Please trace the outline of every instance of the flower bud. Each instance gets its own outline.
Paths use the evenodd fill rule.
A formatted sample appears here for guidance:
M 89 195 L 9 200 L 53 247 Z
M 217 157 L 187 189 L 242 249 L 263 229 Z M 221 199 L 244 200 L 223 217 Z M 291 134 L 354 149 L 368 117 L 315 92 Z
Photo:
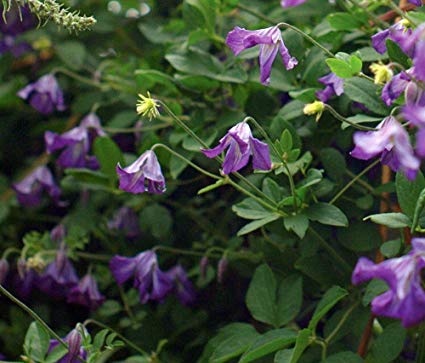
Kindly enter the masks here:
M 374 76 L 374 83 L 377 84 L 384 84 L 388 82 L 392 79 L 393 75 L 393 73 L 391 69 L 386 65 L 375 63 L 374 63 L 369 67 Z
M 59 243 L 63 241 L 66 235 L 66 228 L 63 224 L 59 224 L 51 230 L 50 235 L 51 240 Z
M 24 279 L 25 275 L 27 271 L 27 264 L 25 259 L 20 258 L 17 262 L 17 270 L 19 275 L 21 279 Z
M 208 257 L 204 255 L 200 261 L 200 275 L 202 279 L 204 279 L 206 278 L 209 261 Z
M 228 266 L 228 261 L 226 257 L 222 257 L 219 261 L 217 267 L 217 279 L 220 284 L 223 283 L 224 279 L 224 276 L 227 270 Z
M 43 271 L 43 270 L 46 266 L 45 262 L 39 255 L 35 255 L 27 260 L 27 268 L 33 269 L 39 272 Z
M 73 358 L 77 358 L 80 353 L 81 346 L 82 342 L 82 338 L 80 333 L 79 333 L 77 329 L 73 329 L 68 335 L 66 339 L 69 346 L 69 356 Z M 72 361 L 72 360 L 73 359 L 69 360 Z
M 323 102 L 319 101 L 315 101 L 312 103 L 306 104 L 304 107 L 303 111 L 305 115 L 318 115 L 316 116 L 316 120 L 317 122 L 320 118 L 325 108 L 325 104 Z
M 2 284 L 5 282 L 9 269 L 9 264 L 7 260 L 3 258 L 1 259 L 0 260 L 0 284 Z

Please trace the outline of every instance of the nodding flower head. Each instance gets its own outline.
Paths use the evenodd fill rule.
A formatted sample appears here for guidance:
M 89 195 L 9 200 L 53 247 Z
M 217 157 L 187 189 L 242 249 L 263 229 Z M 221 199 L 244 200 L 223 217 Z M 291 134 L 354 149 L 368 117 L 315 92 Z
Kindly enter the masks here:
M 159 117 L 160 115 L 158 108 L 159 106 L 156 100 L 152 98 L 149 92 L 147 92 L 147 96 L 145 96 L 141 94 L 138 95 L 140 99 L 138 101 L 136 106 L 136 110 L 138 114 L 148 118 L 151 122 L 151 120 Z

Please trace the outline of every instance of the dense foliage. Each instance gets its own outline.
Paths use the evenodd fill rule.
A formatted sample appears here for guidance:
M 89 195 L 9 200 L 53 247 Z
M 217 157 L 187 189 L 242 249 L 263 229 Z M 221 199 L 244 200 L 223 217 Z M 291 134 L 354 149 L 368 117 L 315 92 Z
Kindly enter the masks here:
M 295 0 L 146 0 L 106 1 L 2 0 L 3 18 L 0 22 L 0 111 L 3 120 L 0 125 L 0 291 L 1 297 L 0 348 L 4 361 L 37 362 L 209 363 L 236 362 L 315 363 L 356 363 L 425 362 L 425 295 L 421 272 L 425 264 L 425 179 L 420 169 L 425 153 L 425 15 L 421 1 Z

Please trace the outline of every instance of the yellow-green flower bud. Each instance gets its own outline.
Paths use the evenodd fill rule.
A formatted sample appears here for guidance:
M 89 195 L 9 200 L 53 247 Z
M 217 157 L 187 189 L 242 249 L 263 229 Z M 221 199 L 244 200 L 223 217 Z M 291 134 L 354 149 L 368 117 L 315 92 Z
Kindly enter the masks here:
M 315 101 L 312 103 L 306 104 L 304 107 L 303 111 L 305 115 L 318 115 L 316 116 L 316 120 L 317 122 L 320 118 L 325 108 L 325 104 L 323 102 L 319 101 Z
M 374 75 L 374 83 L 377 84 L 384 84 L 388 82 L 392 79 L 393 75 L 393 73 L 391 69 L 386 65 L 381 64 L 377 63 L 373 63 L 369 68 Z
M 147 96 L 143 96 L 142 94 L 138 94 L 140 98 L 136 106 L 136 110 L 138 114 L 149 118 L 150 121 L 155 118 L 159 117 L 160 114 L 158 110 L 159 105 L 158 104 L 156 100 L 152 98 L 149 92 L 147 92 Z

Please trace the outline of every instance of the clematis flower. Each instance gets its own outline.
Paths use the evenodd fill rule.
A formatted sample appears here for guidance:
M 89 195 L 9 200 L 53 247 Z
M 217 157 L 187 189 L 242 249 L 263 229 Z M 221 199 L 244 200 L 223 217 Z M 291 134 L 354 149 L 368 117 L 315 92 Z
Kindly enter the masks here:
M 408 2 L 412 4 L 417 6 L 421 6 L 422 4 L 422 0 L 408 0 Z
M 410 78 L 405 72 L 401 72 L 393 77 L 389 82 L 387 82 L 383 88 L 381 96 L 382 99 L 387 106 L 390 106 L 405 90 L 407 86 L 410 82 Z
M 134 287 L 138 289 L 141 303 L 145 305 L 149 300 L 162 302 L 167 295 L 173 290 L 173 284 L 171 278 L 165 273 L 159 269 L 157 257 L 154 251 L 148 250 L 132 258 L 117 256 L 113 257 L 110 262 L 110 267 L 112 274 L 120 286 L 133 277 L 134 279 Z
M 286 7 L 294 7 L 302 4 L 306 2 L 306 0 L 281 0 L 281 6 L 285 8 Z
M 421 285 L 421 271 L 425 266 L 425 238 L 412 238 L 412 249 L 409 254 L 402 257 L 387 260 L 378 264 L 375 264 L 367 258 L 360 258 L 352 275 L 352 282 L 356 285 L 374 278 L 382 279 L 388 284 L 389 290 L 373 299 L 372 304 L 372 312 L 377 315 L 400 319 L 404 327 L 408 328 L 420 322 L 425 319 L 425 293 Z
M 28 85 L 16 94 L 23 99 L 28 100 L 31 106 L 41 113 L 47 115 L 52 113 L 55 109 L 59 111 L 65 110 L 63 94 L 55 77 L 53 74 L 47 74 L 39 79 L 35 82 Z
M 185 271 L 182 266 L 177 265 L 172 268 L 165 273 L 174 281 L 174 291 L 176 295 L 180 302 L 184 305 L 189 305 L 193 303 L 196 298 L 196 292 L 193 285 L 187 276 Z
M 56 162 L 63 168 L 80 168 L 97 169 L 99 168 L 99 164 L 95 157 L 88 155 L 94 138 L 105 135 L 101 127 L 99 117 L 94 113 L 90 113 L 81 121 L 80 125 L 60 135 L 50 131 L 45 131 L 45 140 L 47 152 L 51 154 L 56 151 L 63 149 L 63 150 Z
M 339 96 L 343 94 L 344 90 L 343 86 L 345 81 L 331 72 L 331 73 L 318 79 L 318 81 L 326 86 L 325 89 L 317 91 L 315 94 L 318 99 L 323 102 L 327 102 L 331 97 L 335 95 Z
M 161 167 L 154 152 L 150 150 L 148 150 L 141 155 L 137 160 L 126 168 L 122 168 L 119 163 L 116 168 L 119 178 L 119 188 L 123 190 L 134 194 L 146 192 L 157 194 L 165 193 L 165 180 L 161 170 Z
M 260 79 L 262 84 L 267 85 L 270 81 L 271 67 L 279 51 L 287 71 L 293 68 L 299 63 L 295 58 L 290 56 L 289 52 L 283 41 L 280 29 L 276 26 L 267 28 L 256 30 L 247 30 L 243 28 L 237 27 L 227 34 L 226 43 L 236 56 L 246 49 L 260 44 L 259 62 L 260 64 Z
M 136 213 L 130 208 L 126 207 L 121 207 L 114 215 L 112 219 L 107 222 L 107 227 L 111 230 L 121 231 L 126 237 L 130 238 L 134 238 L 140 235 L 140 230 L 138 217 Z
M 26 53 L 32 50 L 32 49 L 31 45 L 25 42 L 17 42 L 16 38 L 14 36 L 6 35 L 0 40 L 0 54 L 4 54 L 5 53 L 10 52 L 14 58 L 18 58 L 25 54 Z
M 18 274 L 16 274 L 12 280 L 13 287 L 14 287 L 17 293 L 22 299 L 26 299 L 30 294 L 32 290 L 36 285 L 38 277 L 38 275 L 36 271 L 32 269 L 28 269 L 26 263 L 25 259 L 18 259 L 17 266 Z
M 43 273 L 39 278 L 37 284 L 40 290 L 53 297 L 58 298 L 66 297 L 71 289 L 78 284 L 79 279 L 71 262 L 67 257 L 64 250 L 60 249 L 57 254 L 55 260 L 48 265 Z
M 73 329 L 63 340 L 67 343 L 69 347 L 68 351 L 63 357 L 56 361 L 56 363 L 81 363 L 81 360 L 87 360 L 87 353 L 82 346 L 82 337 L 80 333 L 77 329 Z M 48 352 L 48 354 L 52 352 L 54 348 L 56 348 L 60 343 L 56 340 L 51 340 Z
M 416 43 L 415 52 L 414 59 L 413 57 L 414 73 L 416 77 L 416 78 L 422 81 L 425 81 L 425 39 L 422 39 Z M 425 36 L 425 34 L 422 35 Z
M 80 305 L 85 306 L 91 309 L 91 310 L 95 310 L 103 304 L 105 297 L 99 292 L 96 280 L 94 278 L 91 274 L 86 274 L 80 281 L 77 286 L 74 286 L 70 291 L 67 297 L 67 302 Z
M 354 135 L 355 148 L 350 153 L 353 157 L 364 160 L 367 160 L 381 154 L 382 163 L 388 165 L 393 171 L 402 170 L 408 179 L 414 180 L 420 166 L 420 161 L 415 156 L 407 132 L 392 115 L 384 119 L 377 127 L 378 131 L 356 132 Z
M 413 31 L 405 26 L 405 22 L 401 21 L 393 25 L 387 29 L 383 30 L 372 36 L 372 44 L 376 51 L 381 54 L 385 53 L 387 49 L 386 44 L 387 39 L 391 40 L 398 44 L 404 52 L 410 56 L 413 54 L 412 43 L 412 35 Z
M 54 201 L 58 203 L 61 192 L 58 186 L 57 186 L 49 169 L 43 165 L 37 168 L 20 182 L 16 183 L 12 186 L 17 194 L 18 201 L 21 205 L 29 207 L 34 207 L 41 204 L 43 190 L 45 190 Z
M 212 158 L 216 157 L 228 148 L 223 165 L 223 173 L 227 174 L 238 171 L 247 165 L 250 157 L 252 155 L 253 168 L 260 170 L 270 170 L 272 166 L 270 157 L 269 146 L 265 143 L 253 137 L 251 130 L 247 122 L 243 121 L 228 130 L 227 134 L 219 140 L 219 145 L 212 149 L 200 149 L 207 157 Z
M 53 228 L 50 232 L 50 237 L 52 241 L 59 243 L 61 243 L 64 239 L 67 233 L 65 225 L 61 224 L 59 224 Z

